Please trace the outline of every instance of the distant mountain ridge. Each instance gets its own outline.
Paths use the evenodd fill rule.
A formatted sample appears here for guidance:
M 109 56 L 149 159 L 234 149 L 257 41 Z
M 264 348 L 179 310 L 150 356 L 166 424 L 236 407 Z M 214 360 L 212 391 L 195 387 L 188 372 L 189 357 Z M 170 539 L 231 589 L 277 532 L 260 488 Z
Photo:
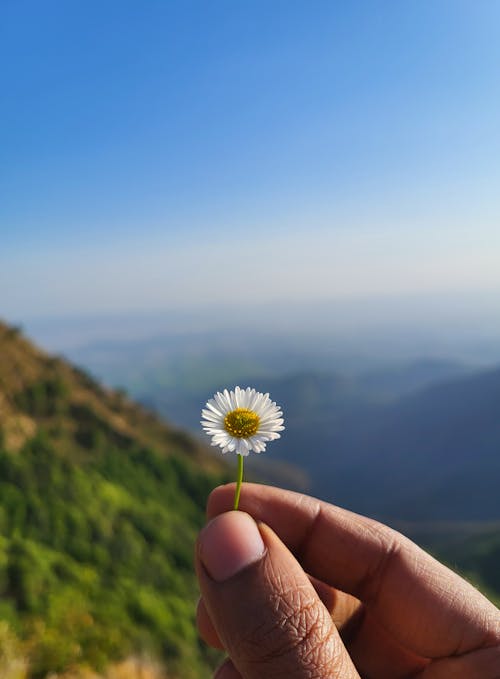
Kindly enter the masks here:
M 377 496 L 384 514 L 401 518 L 425 519 L 500 519 L 500 498 L 498 494 L 500 479 L 500 367 L 465 377 L 456 377 L 440 384 L 433 385 L 405 397 L 385 408 L 376 409 L 352 438 L 349 449 L 357 464 L 366 464 L 372 495 Z
M 305 423 L 302 416 L 297 417 L 301 399 L 297 392 L 287 395 L 281 382 L 265 383 L 282 402 L 285 412 L 289 414 L 287 434 L 277 455 L 285 454 L 296 464 L 303 464 L 312 479 L 313 491 L 325 498 L 345 505 L 355 510 L 389 519 L 421 520 L 426 519 L 500 519 L 500 503 L 498 492 L 500 477 L 500 368 L 476 374 L 453 378 L 441 384 L 435 384 L 386 402 L 373 402 L 361 391 L 357 402 L 352 400 L 352 388 L 347 399 L 338 393 L 331 399 L 324 401 L 316 417 L 310 417 L 308 407 L 304 408 Z M 318 384 L 317 397 L 328 392 Z M 341 399 L 341 408 L 335 402 Z
M 439 358 L 420 358 L 409 362 L 367 371 L 360 376 L 360 385 L 366 390 L 379 397 L 389 397 L 400 396 L 446 380 L 478 371 L 460 362 Z

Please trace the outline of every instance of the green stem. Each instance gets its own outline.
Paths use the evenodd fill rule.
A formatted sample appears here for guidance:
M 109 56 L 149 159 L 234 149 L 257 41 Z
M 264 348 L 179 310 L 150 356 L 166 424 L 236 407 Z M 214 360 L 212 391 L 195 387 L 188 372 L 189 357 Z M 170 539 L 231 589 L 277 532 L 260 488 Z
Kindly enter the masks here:
M 238 475 L 236 488 L 234 500 L 234 510 L 238 510 L 241 491 L 241 487 L 243 478 L 243 456 L 238 453 Z

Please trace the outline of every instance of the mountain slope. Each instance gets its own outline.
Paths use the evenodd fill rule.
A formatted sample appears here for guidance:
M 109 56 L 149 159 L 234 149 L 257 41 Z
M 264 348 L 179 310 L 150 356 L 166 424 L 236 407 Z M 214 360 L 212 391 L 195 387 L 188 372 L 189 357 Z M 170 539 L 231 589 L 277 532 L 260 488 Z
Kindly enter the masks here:
M 388 516 L 411 519 L 435 519 L 486 520 L 500 518 L 500 503 L 498 497 L 498 486 L 500 479 L 500 368 L 474 375 L 455 379 L 429 387 L 387 406 L 372 409 L 364 418 L 362 427 L 351 421 L 347 422 L 343 456 L 364 472 L 359 477 L 356 491 L 359 498 L 359 510 L 366 511 L 371 503 L 378 513 Z
M 482 590 L 496 605 L 500 605 L 500 522 L 455 522 L 446 522 L 396 523 L 395 527 L 431 552 L 439 559 L 461 573 Z
M 203 517 L 204 500 L 211 488 L 225 478 L 225 468 L 190 437 L 163 424 L 158 418 L 127 400 L 122 394 L 103 389 L 87 375 L 63 361 L 44 354 L 8 326 L 0 324 L 0 619 L 6 621 L 29 668 L 28 677 L 38 678 L 81 665 L 100 670 L 113 661 L 133 654 L 158 658 L 169 668 L 169 675 L 197 679 L 208 675 L 213 664 L 209 653 L 199 645 L 194 626 L 195 581 L 192 572 L 192 546 Z M 0 638 L 0 657 L 6 656 L 5 640 L 12 637 L 2 634 Z

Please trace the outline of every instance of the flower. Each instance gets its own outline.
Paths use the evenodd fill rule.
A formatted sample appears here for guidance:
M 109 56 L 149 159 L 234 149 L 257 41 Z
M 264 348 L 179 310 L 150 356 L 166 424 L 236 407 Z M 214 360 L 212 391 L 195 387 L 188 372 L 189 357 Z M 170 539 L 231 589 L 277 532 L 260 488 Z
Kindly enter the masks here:
M 281 409 L 270 398 L 268 393 L 264 394 L 248 387 L 244 390 L 238 386 L 232 391 L 217 392 L 202 411 L 202 417 L 201 424 L 205 432 L 212 437 L 211 445 L 221 447 L 223 453 L 234 452 L 242 456 L 247 456 L 252 450 L 258 454 L 266 450 L 266 442 L 280 438 L 279 432 L 284 429 Z

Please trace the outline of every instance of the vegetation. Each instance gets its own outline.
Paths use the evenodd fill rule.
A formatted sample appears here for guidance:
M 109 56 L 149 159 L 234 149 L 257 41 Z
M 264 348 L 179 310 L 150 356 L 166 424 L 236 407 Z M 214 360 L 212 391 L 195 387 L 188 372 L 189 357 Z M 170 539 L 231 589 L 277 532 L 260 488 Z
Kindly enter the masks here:
M 461 573 L 470 581 L 487 595 L 496 605 L 500 607 L 500 522 L 454 522 L 442 524 L 414 526 L 410 532 L 412 537 L 430 551 L 440 560 Z
M 225 470 L 205 453 L 202 447 L 190 438 L 163 425 L 157 418 L 129 402 L 124 395 L 104 390 L 89 377 L 60 360 L 48 358 L 15 333 L 0 325 L 0 346 L 3 358 L 0 368 L 0 668 L 3 677 L 41 679 L 52 673 L 95 671 L 105 673 L 105 668 L 126 658 L 156 658 L 169 672 L 168 676 L 195 679 L 209 675 L 215 658 L 197 639 L 194 622 L 196 585 L 192 569 L 192 551 L 196 532 L 202 524 L 206 497 L 213 486 L 225 479 Z

